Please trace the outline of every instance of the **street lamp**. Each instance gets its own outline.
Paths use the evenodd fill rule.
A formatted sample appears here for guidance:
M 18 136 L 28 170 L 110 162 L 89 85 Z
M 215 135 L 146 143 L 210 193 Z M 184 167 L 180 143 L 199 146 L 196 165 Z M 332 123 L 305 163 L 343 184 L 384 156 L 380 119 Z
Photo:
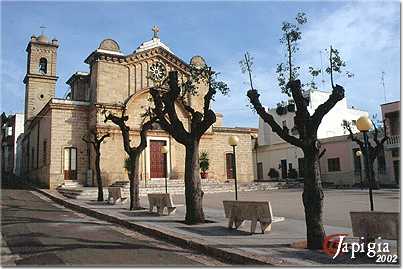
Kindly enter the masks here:
M 167 156 L 168 150 L 169 152 L 168 146 L 162 146 L 161 149 L 161 153 L 165 155 L 165 189 L 166 193 L 168 193 L 167 190 L 167 179 L 168 175 L 167 162 Z
M 369 167 L 369 158 L 368 141 L 368 137 L 367 133 L 372 126 L 372 123 L 370 119 L 366 116 L 361 116 L 356 122 L 356 126 L 359 131 L 363 133 L 364 143 L 364 156 L 366 169 L 367 173 L 367 177 L 369 188 L 370 205 L 371 211 L 374 211 L 373 201 L 372 188 L 372 176 Z
M 360 180 L 360 188 L 363 189 L 362 174 L 361 159 L 362 153 L 359 149 L 358 152 L 357 150 L 355 154 L 358 158 L 359 162 L 359 166 Z
M 235 148 L 238 144 L 239 142 L 239 138 L 236 136 L 230 136 L 228 140 L 228 144 L 233 147 L 233 174 L 235 185 L 235 200 L 237 200 L 237 184 L 236 167 L 236 157 Z
M 254 139 L 254 146 L 255 154 L 256 170 L 256 179 L 254 180 L 259 180 L 258 171 L 259 170 L 258 167 L 258 139 L 257 141 L 258 137 L 258 134 L 251 134 L 252 139 Z

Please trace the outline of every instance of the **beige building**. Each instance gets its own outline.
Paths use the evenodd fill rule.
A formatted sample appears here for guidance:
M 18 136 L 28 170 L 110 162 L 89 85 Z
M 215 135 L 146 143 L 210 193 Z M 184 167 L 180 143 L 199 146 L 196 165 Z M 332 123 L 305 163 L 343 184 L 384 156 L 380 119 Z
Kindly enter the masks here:
M 149 106 L 149 88 L 162 79 L 172 70 L 178 71 L 180 80 L 186 80 L 189 76 L 189 64 L 178 57 L 161 41 L 155 30 L 153 39 L 142 44 L 133 52 L 127 55 L 123 54 L 117 42 L 111 39 L 105 39 L 85 60 L 89 67 L 89 72 L 75 72 L 66 83 L 72 88 L 68 99 L 55 99 L 55 86 L 58 78 L 56 73 L 58 42 L 55 38 L 50 42 L 45 35 L 32 36 L 27 48 L 27 72 L 24 82 L 26 86 L 25 113 L 25 133 L 22 142 L 22 167 L 25 175 L 32 180 L 36 180 L 50 188 L 54 188 L 72 180 L 77 181 L 84 185 L 94 185 L 94 168 L 95 156 L 91 147 L 81 139 L 92 128 L 101 134 L 107 132 L 112 134 L 101 147 L 101 170 L 104 184 L 109 185 L 116 181 L 128 179 L 123 166 L 126 155 L 123 149 L 121 133 L 118 127 L 109 122 L 104 124 L 103 108 L 119 113 L 119 104 L 128 99 L 127 112 L 133 145 L 138 142 L 140 125 L 145 107 Z M 236 135 L 241 139 L 236 151 L 237 177 L 240 181 L 253 181 L 252 151 L 257 130 L 250 128 L 227 128 L 222 126 L 223 116 L 217 112 L 217 122 L 202 138 L 200 151 L 208 151 L 210 162 L 209 179 L 223 180 L 232 179 L 232 149 L 227 142 L 229 136 Z M 148 146 L 141 156 L 141 180 L 152 180 L 166 177 L 178 179 L 184 178 L 184 148 L 165 132 L 156 128 L 148 133 Z M 203 88 L 200 95 L 189 97 L 188 102 L 199 111 L 202 106 Z M 183 122 L 187 123 L 189 115 L 178 104 L 177 109 Z M 160 152 L 163 145 L 168 145 L 169 152 L 165 155 Z M 205 61 L 199 56 L 194 56 L 191 61 L 200 63 Z

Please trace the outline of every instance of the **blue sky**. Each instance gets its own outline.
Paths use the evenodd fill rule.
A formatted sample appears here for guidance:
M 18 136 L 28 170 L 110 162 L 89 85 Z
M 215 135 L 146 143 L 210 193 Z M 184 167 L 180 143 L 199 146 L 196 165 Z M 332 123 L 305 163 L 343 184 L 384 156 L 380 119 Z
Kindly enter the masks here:
M 229 84 L 231 91 L 230 96 L 216 98 L 215 110 L 224 114 L 224 126 L 258 127 L 257 116 L 247 106 L 246 89 L 246 76 L 240 72 L 239 62 L 245 51 L 249 51 L 255 59 L 254 79 L 257 88 L 262 91 L 262 103 L 271 107 L 288 98 L 281 94 L 277 85 L 275 73 L 276 64 L 282 60 L 283 51 L 279 43 L 281 23 L 285 20 L 292 20 L 297 12 L 303 11 L 308 15 L 309 23 L 304 27 L 299 54 L 296 59 L 301 66 L 314 65 L 320 67 L 320 51 L 332 45 L 339 49 L 350 70 L 356 75 L 348 80 L 336 76 L 336 82 L 345 87 L 349 105 L 380 115 L 379 104 L 384 102 L 384 93 L 381 83 L 381 72 L 385 71 L 386 102 L 400 100 L 400 3 L 396 1 L 379 2 L 302 2 L 126 2 L 1 2 L 1 112 L 23 112 L 25 91 L 23 81 L 26 70 L 26 46 L 32 34 L 39 34 L 41 24 L 46 26 L 45 34 L 50 38 L 56 37 L 60 43 L 57 66 L 59 78 L 55 96 L 62 97 L 68 89 L 65 83 L 74 71 L 88 71 L 88 66 L 82 61 L 106 38 L 112 38 L 117 41 L 125 54 L 129 54 L 143 42 L 152 38 L 152 25 L 159 25 L 161 39 L 178 56 L 187 62 L 194 55 L 202 55 L 213 68 L 221 73 L 221 78 Z M 329 90 L 329 84 L 325 82 L 324 90 Z

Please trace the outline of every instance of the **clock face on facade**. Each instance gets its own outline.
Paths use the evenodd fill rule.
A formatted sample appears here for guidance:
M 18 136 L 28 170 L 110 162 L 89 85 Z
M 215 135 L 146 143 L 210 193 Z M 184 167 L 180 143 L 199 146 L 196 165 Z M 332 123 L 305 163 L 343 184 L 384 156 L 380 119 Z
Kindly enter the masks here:
M 160 62 L 155 62 L 157 63 L 153 63 L 149 68 L 149 74 L 151 79 L 155 81 L 161 81 L 166 77 L 167 73 L 167 72 L 166 68 L 164 64 Z

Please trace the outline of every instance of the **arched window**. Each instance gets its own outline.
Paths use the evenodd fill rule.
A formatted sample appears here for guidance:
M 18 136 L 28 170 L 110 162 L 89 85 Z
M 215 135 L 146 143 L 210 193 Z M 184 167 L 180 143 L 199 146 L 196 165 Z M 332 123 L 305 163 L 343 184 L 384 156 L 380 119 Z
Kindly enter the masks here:
M 42 74 L 46 74 L 47 72 L 47 59 L 45 58 L 41 58 L 39 62 L 39 72 Z

